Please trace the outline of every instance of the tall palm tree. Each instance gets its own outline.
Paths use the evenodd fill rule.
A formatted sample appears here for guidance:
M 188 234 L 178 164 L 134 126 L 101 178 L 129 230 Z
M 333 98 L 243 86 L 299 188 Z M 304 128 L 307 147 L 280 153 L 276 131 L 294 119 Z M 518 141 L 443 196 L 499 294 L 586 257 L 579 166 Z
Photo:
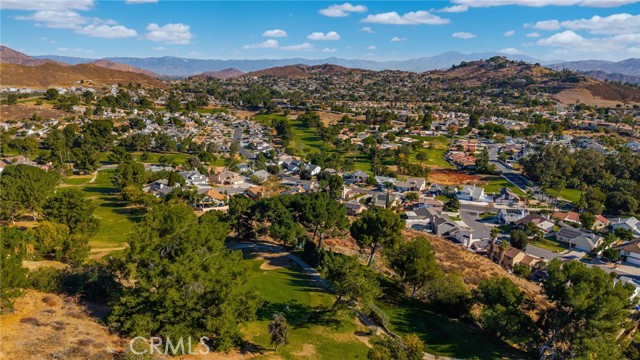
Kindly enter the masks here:
M 499 244 L 500 256 L 500 260 L 499 265 L 502 266 L 503 264 L 504 256 L 506 251 L 509 247 L 510 245 L 508 241 L 504 240 Z
M 500 229 L 496 226 L 497 227 L 493 227 L 490 232 L 491 239 L 489 249 L 489 260 L 490 258 L 493 262 L 493 257 L 495 241 L 497 238 L 500 232 Z

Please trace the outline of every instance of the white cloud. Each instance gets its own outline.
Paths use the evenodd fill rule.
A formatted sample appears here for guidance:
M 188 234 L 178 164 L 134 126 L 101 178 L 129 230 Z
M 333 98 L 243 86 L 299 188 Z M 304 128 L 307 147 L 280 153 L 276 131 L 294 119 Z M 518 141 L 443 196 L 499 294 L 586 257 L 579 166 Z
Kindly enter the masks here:
M 286 31 L 279 29 L 271 29 L 273 30 L 268 30 L 263 33 L 262 36 L 267 37 L 286 37 L 287 35 Z
M 89 19 L 79 14 L 78 12 L 70 10 L 41 10 L 25 16 L 16 16 L 15 19 L 32 21 L 36 22 L 36 26 L 67 29 L 76 29 L 80 25 L 89 23 Z
M 633 15 L 625 13 L 615 14 L 606 17 L 594 16 L 589 19 L 585 19 L 566 21 L 561 22 L 562 27 L 572 30 L 584 30 L 594 34 L 617 34 L 632 33 L 640 31 L 640 15 Z
M 456 5 L 452 6 L 446 7 L 442 9 L 436 10 L 433 12 L 455 13 L 466 12 L 469 8 L 468 6 L 464 5 Z
M 125 0 L 125 3 L 128 4 L 141 4 L 152 3 L 156 3 L 159 1 L 157 0 Z
M 326 33 L 320 32 L 314 32 L 308 35 L 307 38 L 311 40 L 322 41 L 335 41 L 340 39 L 341 38 L 339 34 L 335 31 L 331 31 Z
M 319 13 L 325 16 L 332 17 L 344 17 L 348 16 L 352 12 L 358 13 L 362 13 L 367 11 L 367 7 L 363 5 L 353 5 L 349 3 L 345 3 L 341 5 L 332 5 L 327 8 L 319 10 Z
M 360 29 L 360 31 L 366 32 L 371 34 L 375 33 L 373 29 L 371 27 L 365 26 Z
M 371 45 L 367 47 L 367 50 L 375 50 L 378 48 L 374 45 Z
M 588 7 L 598 7 L 605 8 L 616 7 L 624 5 L 638 3 L 640 0 L 452 0 L 453 3 L 470 7 L 483 7 L 504 6 L 513 5 L 534 7 L 553 6 L 572 6 L 574 5 Z
M 270 39 L 258 44 L 252 44 L 243 46 L 244 49 L 249 49 L 268 48 L 278 48 L 279 44 L 277 40 L 271 39 Z
M 621 34 L 607 37 L 597 38 L 586 38 L 571 30 L 567 30 L 551 35 L 550 37 L 537 40 L 535 45 L 554 47 L 560 49 L 555 53 L 564 54 L 571 56 L 577 53 L 589 54 L 589 56 L 598 55 L 601 57 L 610 57 L 615 56 L 619 57 L 632 56 L 635 54 L 636 45 L 640 43 L 640 33 L 626 34 Z
M 153 50 L 160 51 L 165 51 L 169 49 L 166 48 L 161 46 L 159 47 L 154 47 Z
M 311 51 L 315 50 L 314 46 L 311 44 L 307 42 L 304 43 L 296 45 L 285 46 L 281 47 L 281 49 L 291 51 Z
M 552 31 L 557 30 L 561 28 L 560 22 L 557 20 L 547 20 L 545 21 L 539 21 L 532 25 L 530 27 L 541 30 L 550 31 Z
M 41 10 L 25 16 L 16 16 L 15 19 L 22 20 L 34 21 L 36 26 L 43 27 L 74 30 L 76 33 L 94 37 L 111 38 L 124 38 L 137 36 L 137 32 L 119 24 L 113 20 L 108 19 L 90 18 L 85 17 L 73 10 Z
M 503 54 L 510 55 L 518 55 L 523 53 L 519 50 L 515 48 L 511 47 L 512 48 L 507 48 L 499 50 L 498 52 Z
M 94 5 L 94 0 L 57 0 L 53 1 L 49 0 L 2 0 L 0 3 L 0 9 L 7 10 L 30 10 L 34 11 L 43 10 L 90 10 Z
M 514 35 L 515 35 L 515 31 L 513 30 L 512 30 L 505 32 L 503 35 L 506 37 L 510 37 Z
M 424 24 L 429 25 L 441 25 L 450 23 L 450 19 L 442 18 L 427 11 L 423 11 L 409 12 L 403 15 L 399 15 L 396 11 L 391 12 L 383 13 L 373 15 L 372 14 L 363 19 L 362 22 L 369 23 L 391 24 L 396 25 L 420 25 Z
M 119 25 L 113 26 L 105 25 L 101 25 L 97 26 L 92 24 L 75 31 L 78 33 L 94 37 L 109 38 L 125 38 L 137 36 L 137 32 L 135 30 L 126 28 L 125 26 Z
M 337 51 L 337 49 L 333 48 L 324 48 L 320 51 L 326 53 L 332 53 Z
M 476 35 L 468 32 L 456 32 L 452 34 L 453 39 L 454 38 L 461 39 L 471 39 L 477 37 Z
M 146 39 L 156 42 L 163 42 L 169 44 L 178 44 L 180 45 L 189 44 L 192 38 L 192 34 L 190 32 L 190 26 L 182 23 L 170 23 L 163 26 L 154 23 L 150 23 L 147 27 Z
M 406 40 L 406 38 L 402 37 L 395 36 L 389 41 L 394 42 L 401 42 Z
M 534 32 L 526 34 L 527 37 L 534 38 L 539 38 L 541 35 L 540 34 L 536 32 Z

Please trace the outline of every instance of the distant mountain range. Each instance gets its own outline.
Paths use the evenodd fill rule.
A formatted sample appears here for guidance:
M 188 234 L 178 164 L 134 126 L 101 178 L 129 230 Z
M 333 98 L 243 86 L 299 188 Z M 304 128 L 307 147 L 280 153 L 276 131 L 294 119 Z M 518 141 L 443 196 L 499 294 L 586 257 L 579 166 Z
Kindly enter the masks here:
M 457 52 L 448 52 L 435 56 L 405 60 L 385 61 L 378 61 L 359 59 L 345 59 L 333 57 L 322 59 L 305 59 L 301 58 L 245 60 L 193 59 L 173 57 L 145 58 L 121 57 L 109 57 L 104 59 L 139 68 L 145 69 L 160 75 L 182 77 L 197 75 L 202 73 L 230 69 L 236 69 L 243 72 L 249 72 L 290 65 L 307 65 L 311 66 L 325 64 L 337 65 L 349 68 L 356 68 L 370 70 L 398 70 L 420 72 L 437 69 L 447 69 L 456 64 L 499 56 L 505 56 L 504 54 L 494 53 L 482 53 L 464 54 Z M 72 64 L 87 63 L 95 61 L 95 59 L 64 57 L 53 55 L 40 55 L 33 58 L 46 59 Z M 550 63 L 524 55 L 509 55 L 505 57 L 514 60 L 521 60 L 532 63 L 546 64 Z

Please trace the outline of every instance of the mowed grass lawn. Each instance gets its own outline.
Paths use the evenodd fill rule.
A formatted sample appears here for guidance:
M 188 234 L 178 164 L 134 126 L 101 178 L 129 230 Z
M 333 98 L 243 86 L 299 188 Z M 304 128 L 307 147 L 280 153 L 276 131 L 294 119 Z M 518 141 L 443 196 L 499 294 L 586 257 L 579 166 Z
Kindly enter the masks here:
M 98 205 L 94 212 L 94 216 L 100 220 L 100 222 L 97 234 L 90 241 L 90 246 L 95 249 L 121 248 L 127 240 L 134 227 L 135 223 L 141 219 L 141 215 L 138 209 L 127 207 L 127 203 L 122 200 L 111 182 L 114 172 L 113 170 L 100 170 L 94 183 L 84 182 L 77 186 L 85 192 L 88 199 L 94 200 Z M 72 178 L 72 183 L 80 181 Z
M 459 359 L 528 359 L 527 355 L 515 349 L 498 339 L 470 325 L 438 314 L 428 309 L 424 304 L 412 300 L 392 287 L 385 287 L 385 296 L 376 303 L 388 316 L 390 320 L 389 329 L 399 335 L 405 336 L 412 333 L 417 334 L 425 344 L 425 351 L 435 355 L 451 357 Z
M 455 166 L 445 160 L 444 155 L 448 150 L 450 141 L 448 138 L 441 136 L 430 137 L 412 136 L 411 137 L 425 142 L 430 144 L 431 148 L 420 149 L 420 151 L 425 153 L 427 156 L 427 160 L 423 162 L 424 164 L 440 168 L 451 169 L 455 169 Z M 415 158 L 415 153 L 412 153 L 410 159 L 413 162 L 420 163 Z
M 266 270 L 259 268 L 265 260 L 246 260 L 249 271 L 250 285 L 255 286 L 262 296 L 265 302 L 258 312 L 258 319 L 249 324 L 244 330 L 245 339 L 253 344 L 262 354 L 255 359 L 271 359 L 275 357 L 285 359 L 366 359 L 368 347 L 354 335 L 357 330 L 354 316 L 346 315 L 338 315 L 330 309 L 335 297 L 316 287 L 309 281 L 309 277 L 295 266 Z M 268 324 L 275 312 L 284 313 L 290 326 L 289 344 L 280 346 L 276 355 L 268 333 Z
M 483 179 L 488 183 L 486 185 L 482 185 L 486 193 L 499 193 L 500 189 L 506 187 L 510 189 L 519 195 L 526 196 L 526 193 L 516 186 L 501 176 L 488 176 Z

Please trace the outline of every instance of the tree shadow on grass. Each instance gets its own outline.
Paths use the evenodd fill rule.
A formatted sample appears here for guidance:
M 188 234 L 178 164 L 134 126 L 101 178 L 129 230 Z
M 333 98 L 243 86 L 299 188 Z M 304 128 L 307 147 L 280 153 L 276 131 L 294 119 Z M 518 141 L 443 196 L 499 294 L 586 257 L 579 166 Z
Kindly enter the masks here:
M 115 189 L 112 187 L 100 186 L 96 186 L 94 187 L 88 187 L 84 188 L 84 191 L 88 193 L 107 194 L 111 194 L 115 192 Z
M 271 320 L 274 313 L 282 313 L 293 328 L 307 328 L 312 325 L 318 325 L 328 327 L 336 328 L 341 325 L 341 321 L 336 317 L 336 313 L 330 308 L 323 306 L 316 306 L 314 307 L 301 304 L 295 300 L 284 303 L 273 303 L 267 302 L 263 304 L 257 313 L 258 320 Z

